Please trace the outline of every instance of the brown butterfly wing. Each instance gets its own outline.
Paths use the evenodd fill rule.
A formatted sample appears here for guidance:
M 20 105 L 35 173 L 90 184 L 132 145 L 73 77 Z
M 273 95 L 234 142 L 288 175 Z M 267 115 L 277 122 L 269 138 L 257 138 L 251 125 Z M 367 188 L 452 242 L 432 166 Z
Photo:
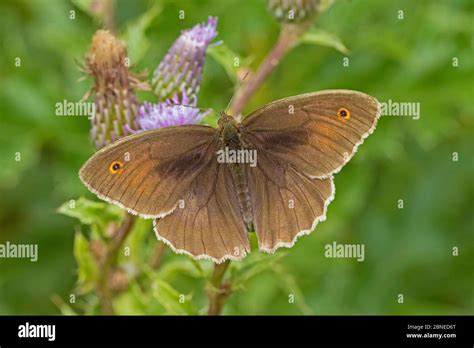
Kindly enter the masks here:
M 204 170 L 214 157 L 215 149 L 215 129 L 205 126 L 187 125 L 178 127 L 169 127 L 141 133 L 123 138 L 102 149 L 92 156 L 81 168 L 79 175 L 84 184 L 101 199 L 118 205 L 132 213 L 148 218 L 156 218 L 171 213 L 196 177 Z M 117 162 L 123 167 L 115 173 L 111 170 L 111 165 Z
M 196 178 L 183 198 L 183 204 L 178 206 L 170 215 L 155 221 L 155 231 L 158 238 L 173 248 L 176 252 L 189 254 L 197 259 L 204 258 L 219 263 L 227 259 L 239 260 L 245 257 L 250 248 L 245 226 L 242 219 L 238 204 L 236 191 L 229 168 L 226 164 L 220 164 L 214 159 L 207 166 Z
M 360 92 L 345 90 L 333 90 L 307 94 L 283 99 L 269 104 L 251 114 L 243 121 L 242 130 L 245 134 L 245 139 L 256 147 L 260 151 L 264 151 L 297 168 L 312 177 L 325 178 L 339 171 L 352 157 L 361 143 L 375 128 L 380 112 L 378 101 L 370 96 Z M 337 114 L 342 108 L 349 112 L 349 117 L 345 119 Z
M 259 243 L 259 247 L 262 251 L 273 252 L 281 246 L 292 247 L 298 236 L 312 232 L 319 221 L 325 220 L 327 207 L 334 197 L 335 192 L 332 175 L 348 162 L 364 139 L 373 131 L 380 113 L 378 103 L 374 98 L 359 92 L 341 90 L 313 93 L 284 99 L 270 104 L 256 111 L 242 122 L 242 138 L 249 147 L 257 150 L 257 167 L 248 167 L 247 172 L 254 214 L 254 223 Z M 342 109 L 348 110 L 351 116 L 347 119 L 342 119 L 337 113 Z
M 177 252 L 187 253 L 197 258 L 208 258 L 218 262 L 228 259 L 242 259 L 250 248 L 244 224 L 241 218 L 233 181 L 227 165 L 217 163 L 216 158 L 217 145 L 215 128 L 200 126 L 181 126 L 160 129 L 141 133 L 124 138 L 100 150 L 86 162 L 80 171 L 80 177 L 84 184 L 101 199 L 120 206 L 132 213 L 148 218 L 160 218 L 154 222 L 157 237 L 167 243 Z M 110 165 L 117 161 L 123 162 L 123 168 L 115 174 L 110 172 Z
M 335 190 L 332 178 L 317 179 L 300 172 L 292 166 L 271 155 L 260 152 L 258 156 L 258 165 L 254 167 L 247 167 L 248 179 L 254 213 L 254 223 L 258 239 L 259 249 L 266 252 L 273 252 L 280 247 L 292 247 L 298 236 L 311 233 L 319 221 L 325 221 L 327 207 L 334 197 Z

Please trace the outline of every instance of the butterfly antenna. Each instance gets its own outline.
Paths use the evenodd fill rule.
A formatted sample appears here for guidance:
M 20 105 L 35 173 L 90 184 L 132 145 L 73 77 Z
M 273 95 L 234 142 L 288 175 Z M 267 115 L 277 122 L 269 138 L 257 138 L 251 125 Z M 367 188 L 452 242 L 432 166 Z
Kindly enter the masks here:
M 170 104 L 173 105 L 187 107 L 195 109 L 198 109 L 202 111 L 215 112 L 215 110 L 211 108 L 202 108 L 195 106 L 183 104 L 177 103 L 173 103 L 175 102 L 170 101 Z
M 248 70 L 242 79 L 239 83 L 239 84 L 237 88 L 231 98 L 226 108 L 224 109 L 227 111 L 229 111 L 229 108 L 232 104 L 235 98 L 238 94 L 245 81 L 249 74 L 249 72 Z

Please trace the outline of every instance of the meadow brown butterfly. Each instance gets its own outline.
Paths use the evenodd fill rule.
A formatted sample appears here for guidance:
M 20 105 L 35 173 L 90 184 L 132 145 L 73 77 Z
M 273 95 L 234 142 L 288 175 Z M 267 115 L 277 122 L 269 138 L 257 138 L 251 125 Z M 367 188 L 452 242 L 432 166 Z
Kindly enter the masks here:
M 310 233 L 325 218 L 327 207 L 334 197 L 333 177 L 352 157 L 365 138 L 373 132 L 380 114 L 379 103 L 371 96 L 351 90 L 329 90 L 290 97 L 270 103 L 252 113 L 240 123 L 226 113 L 221 113 L 217 129 L 201 125 L 187 125 L 157 129 L 136 134 L 123 138 L 98 151 L 80 169 L 80 178 L 89 190 L 105 201 L 115 204 L 141 217 L 154 219 L 154 227 L 157 237 L 177 252 L 189 254 L 195 258 L 208 258 L 218 263 L 228 259 L 241 260 L 250 250 L 247 233 L 256 231 L 260 251 L 273 252 L 280 247 L 291 247 L 299 236 Z

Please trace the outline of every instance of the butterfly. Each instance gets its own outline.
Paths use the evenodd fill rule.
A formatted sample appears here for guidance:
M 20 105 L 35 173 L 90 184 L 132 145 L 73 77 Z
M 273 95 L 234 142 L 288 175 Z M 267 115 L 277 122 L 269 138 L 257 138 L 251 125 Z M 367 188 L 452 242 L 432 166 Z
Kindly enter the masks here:
M 119 206 L 141 217 L 154 219 L 154 228 L 157 238 L 167 244 L 177 253 L 186 253 L 197 259 L 206 258 L 218 263 L 228 259 L 239 260 L 245 257 L 250 250 L 248 233 L 255 231 L 260 251 L 272 253 L 280 247 L 292 247 L 298 237 L 312 232 L 318 223 L 325 220 L 329 203 L 334 199 L 335 189 L 333 177 L 352 157 L 363 140 L 374 131 L 381 110 L 376 99 L 364 93 L 348 90 L 327 90 L 285 98 L 272 102 L 253 112 L 240 123 L 222 111 L 216 128 L 203 125 L 182 125 L 147 131 L 125 137 L 99 150 L 81 167 L 79 175 L 86 187 L 101 199 Z

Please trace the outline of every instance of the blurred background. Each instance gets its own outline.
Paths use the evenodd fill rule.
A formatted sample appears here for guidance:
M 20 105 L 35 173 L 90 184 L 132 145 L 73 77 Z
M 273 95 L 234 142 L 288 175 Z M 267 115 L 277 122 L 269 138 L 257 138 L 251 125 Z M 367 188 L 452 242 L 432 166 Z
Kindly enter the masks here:
M 382 101 L 420 102 L 422 115 L 418 121 L 408 117 L 382 117 L 375 133 L 362 145 L 354 159 L 335 177 L 336 199 L 329 207 L 327 218 L 310 236 L 302 237 L 292 249 L 278 252 L 276 256 L 255 256 L 230 270 L 238 275 L 251 261 L 261 265 L 276 258 L 277 266 L 254 268 L 242 288 L 231 296 L 223 312 L 228 314 L 474 314 L 474 163 L 473 159 L 474 103 L 474 2 L 469 0 L 421 1 L 338 0 L 315 20 L 314 27 L 331 35 L 340 49 L 308 43 L 299 45 L 284 59 L 247 106 L 246 113 L 275 99 L 323 89 L 344 88 L 363 91 Z M 82 197 L 97 201 L 78 180 L 78 169 L 94 151 L 89 138 L 89 121 L 83 117 L 55 117 L 55 104 L 64 100 L 78 101 L 91 86 L 91 80 L 77 81 L 83 75 L 78 68 L 88 50 L 92 34 L 103 25 L 90 8 L 90 1 L 3 0 L 0 5 L 0 121 L 0 243 L 38 243 L 39 259 L 35 264 L 26 259 L 0 259 L 0 314 L 94 313 L 94 296 L 85 294 L 76 306 L 64 304 L 78 284 L 75 256 L 75 231 L 84 227 L 76 220 L 58 213 L 57 209 L 65 202 Z M 207 19 L 210 14 L 219 17 L 218 38 L 253 69 L 257 68 L 278 37 L 279 25 L 268 11 L 264 0 L 148 1 L 118 0 L 114 20 L 118 35 L 128 44 L 134 72 L 147 70 L 150 75 L 181 31 Z M 190 294 L 198 307 L 205 305 L 204 280 L 193 276 L 193 264 L 186 256 L 173 254 L 169 249 L 164 256 L 161 276 L 179 293 Z M 216 55 L 208 55 L 199 100 L 200 107 L 225 108 L 233 94 L 234 83 Z M 148 306 L 159 294 L 141 294 L 133 284 L 117 298 L 118 313 L 127 314 L 175 313 L 159 300 L 156 307 Z M 324 246 L 333 242 L 365 244 L 365 261 L 325 258 Z M 141 239 L 146 256 L 157 240 L 148 228 Z M 152 99 L 152 94 L 139 94 L 141 101 Z M 211 268 L 210 262 L 200 262 L 205 271 Z M 349 67 L 343 67 L 343 57 L 349 57 Z M 179 10 L 185 10 L 185 19 L 178 19 Z M 295 303 L 288 303 L 289 294 L 295 294 Z M 21 161 L 15 161 L 16 152 L 21 153 Z M 398 303 L 398 294 L 403 294 L 404 302 Z M 213 114 L 206 122 L 212 123 L 216 118 Z M 403 210 L 397 207 L 402 198 Z M 453 256 L 455 246 L 460 252 Z

